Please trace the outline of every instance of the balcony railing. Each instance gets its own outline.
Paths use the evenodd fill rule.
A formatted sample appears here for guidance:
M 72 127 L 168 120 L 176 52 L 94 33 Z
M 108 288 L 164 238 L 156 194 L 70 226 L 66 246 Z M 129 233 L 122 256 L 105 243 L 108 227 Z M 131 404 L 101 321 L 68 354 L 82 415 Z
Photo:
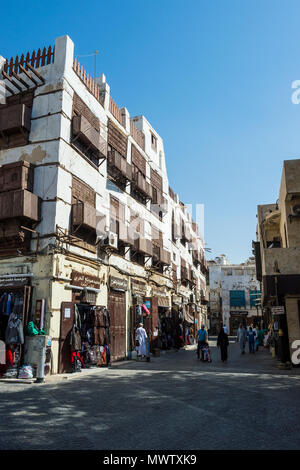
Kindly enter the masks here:
M 109 108 L 109 110 L 111 113 L 117 120 L 122 126 L 123 124 L 123 122 L 121 109 L 120 109 L 110 95 Z

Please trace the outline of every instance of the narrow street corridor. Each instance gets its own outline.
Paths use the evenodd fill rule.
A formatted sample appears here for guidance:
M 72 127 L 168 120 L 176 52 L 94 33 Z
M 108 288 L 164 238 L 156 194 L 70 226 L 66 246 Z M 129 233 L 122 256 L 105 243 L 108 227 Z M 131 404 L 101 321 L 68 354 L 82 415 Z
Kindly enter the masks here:
M 151 363 L 130 361 L 115 365 L 110 369 L 95 369 L 72 375 L 51 377 L 43 385 L 0 382 L 0 416 L 5 434 L 0 436 L 0 449 L 144 449 L 148 450 L 205 449 L 298 449 L 300 444 L 300 426 L 298 400 L 300 389 L 299 369 L 284 371 L 278 370 L 276 361 L 267 350 L 261 350 L 254 355 L 240 355 L 239 345 L 230 337 L 229 358 L 227 365 L 221 362 L 215 339 L 210 338 L 213 363 L 202 363 L 197 360 L 195 347 L 163 353 L 160 358 L 151 358 Z

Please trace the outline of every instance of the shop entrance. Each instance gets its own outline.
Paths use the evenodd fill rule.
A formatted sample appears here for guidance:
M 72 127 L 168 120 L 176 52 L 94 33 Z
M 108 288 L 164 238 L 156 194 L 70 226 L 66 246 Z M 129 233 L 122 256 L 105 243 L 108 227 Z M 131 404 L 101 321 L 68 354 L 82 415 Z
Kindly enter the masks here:
M 0 374 L 4 373 L 8 376 L 13 377 L 17 377 L 19 368 L 22 363 L 24 354 L 25 328 L 30 320 L 29 315 L 31 303 L 31 286 L 24 285 L 24 282 L 28 283 L 28 279 L 22 280 L 16 278 L 15 282 L 7 280 L 1 281 L 6 285 L 0 287 L 0 340 L 6 343 L 6 364 L 0 366 L 1 368 Z M 9 322 L 13 322 L 15 326 L 14 331 L 15 333 L 12 337 L 9 333 L 8 326 Z M 19 329 L 18 324 L 22 327 Z M 17 330 L 19 334 L 15 334 Z
M 61 323 L 60 328 L 59 351 L 59 363 L 58 372 L 60 373 L 71 372 L 71 356 L 70 333 L 74 324 L 74 312 L 75 304 L 71 302 L 62 302 L 61 307 Z
M 113 361 L 125 359 L 126 355 L 126 301 L 125 292 L 110 290 L 108 297 L 108 309 L 110 313 L 110 325 L 111 347 L 111 357 Z
M 230 335 L 236 336 L 240 323 L 241 324 L 246 328 L 248 323 L 247 320 L 247 313 L 242 314 L 238 313 L 231 313 L 230 316 Z
M 110 350 L 110 315 L 108 310 L 103 306 L 98 306 L 87 303 L 62 302 L 61 307 L 61 317 L 59 357 L 59 373 L 72 372 L 78 371 L 75 366 L 79 361 L 83 367 L 87 368 L 108 365 L 111 359 Z
M 160 326 L 160 345 L 161 349 L 166 350 L 176 347 L 177 340 L 176 320 L 169 307 L 165 307 L 159 306 L 158 309 L 159 318 Z

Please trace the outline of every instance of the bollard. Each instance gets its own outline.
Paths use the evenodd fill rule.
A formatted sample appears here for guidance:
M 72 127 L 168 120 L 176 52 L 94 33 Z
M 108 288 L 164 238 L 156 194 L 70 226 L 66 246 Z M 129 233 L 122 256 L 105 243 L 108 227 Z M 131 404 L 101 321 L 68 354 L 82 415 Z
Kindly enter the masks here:
M 44 383 L 44 371 L 46 352 L 46 336 L 40 336 L 39 339 L 39 358 L 37 367 L 36 382 L 34 383 Z

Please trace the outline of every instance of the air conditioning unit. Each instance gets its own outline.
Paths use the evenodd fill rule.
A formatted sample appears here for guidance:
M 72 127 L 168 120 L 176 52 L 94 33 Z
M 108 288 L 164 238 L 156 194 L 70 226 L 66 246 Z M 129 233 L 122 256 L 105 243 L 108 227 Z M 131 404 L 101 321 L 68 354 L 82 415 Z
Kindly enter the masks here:
M 297 205 L 292 206 L 291 211 L 292 211 L 292 215 L 298 217 L 300 217 L 300 204 L 295 204 Z
M 116 233 L 109 231 L 106 234 L 106 235 L 107 236 L 100 240 L 101 245 L 105 247 L 108 247 L 113 249 L 118 250 L 118 236 Z

